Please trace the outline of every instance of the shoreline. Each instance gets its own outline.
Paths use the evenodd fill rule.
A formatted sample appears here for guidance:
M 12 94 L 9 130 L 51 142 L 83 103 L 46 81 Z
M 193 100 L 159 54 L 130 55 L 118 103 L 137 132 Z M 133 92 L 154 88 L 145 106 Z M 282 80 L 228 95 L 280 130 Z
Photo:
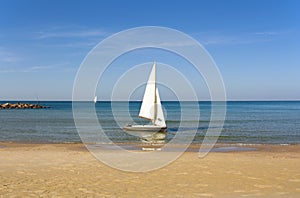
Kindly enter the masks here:
M 276 152 L 293 151 L 300 151 L 300 144 L 265 144 L 257 143 L 253 144 L 245 143 L 216 143 L 213 147 L 212 152 L 235 152 L 258 151 L 272 151 Z M 47 145 L 58 146 L 62 147 L 67 146 L 73 147 L 71 146 L 82 147 L 88 151 L 86 145 L 81 142 L 34 142 L 4 141 L 0 141 L 0 148 L 13 147 L 19 147 L 26 146 L 24 147 L 37 146 L 43 146 Z M 116 145 L 125 149 L 130 150 L 141 150 L 141 148 L 161 148 L 166 144 L 157 143 L 159 144 L 154 144 L 138 142 L 114 142 L 114 144 L 108 143 L 92 143 L 87 145 L 92 146 L 96 146 L 100 148 L 102 145 L 105 150 L 111 150 L 109 149 L 115 150 L 112 146 Z M 188 147 L 184 152 L 198 152 L 202 144 L 192 143 Z M 176 148 L 182 148 L 183 145 L 179 144 L 169 144 L 166 152 L 171 151 L 177 151 Z M 227 148 L 233 148 L 231 149 L 225 149 Z
M 218 142 L 214 145 L 233 145 L 244 146 L 267 145 L 274 145 L 283 146 L 296 145 L 300 145 L 300 141 L 299 143 L 250 143 L 232 142 Z M 84 144 L 84 143 L 80 141 L 76 142 L 75 141 L 71 142 L 65 141 L 67 142 L 55 142 L 37 141 L 12 141 L 0 140 L 0 144 L 10 143 L 13 144 Z M 113 143 L 118 144 L 126 144 L 130 145 L 135 144 L 152 144 L 150 143 L 138 142 L 134 142 L 130 141 L 132 142 L 113 142 Z M 111 143 L 101 142 L 96 142 L 98 143 L 91 142 L 91 144 L 111 144 Z M 192 143 L 189 145 L 201 145 L 201 143 Z M 168 144 L 166 143 L 161 143 L 163 144 Z M 156 143 L 159 144 L 161 144 L 160 143 Z

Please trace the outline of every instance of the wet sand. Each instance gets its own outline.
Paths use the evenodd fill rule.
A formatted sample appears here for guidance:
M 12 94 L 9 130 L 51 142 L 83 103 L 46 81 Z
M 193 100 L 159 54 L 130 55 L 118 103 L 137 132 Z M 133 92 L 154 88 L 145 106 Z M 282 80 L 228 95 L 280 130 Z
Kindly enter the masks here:
M 199 158 L 197 152 L 186 152 L 177 160 L 165 167 L 154 171 L 143 173 L 132 173 L 116 170 L 100 162 L 91 155 L 82 144 L 31 144 L 9 143 L 1 142 L 0 147 L 0 197 L 119 197 L 300 197 L 300 145 L 239 145 L 234 147 L 253 148 L 253 150 L 246 150 L 230 149 L 225 152 L 212 152 L 203 158 Z M 233 148 L 233 145 L 217 145 L 221 148 L 228 147 Z

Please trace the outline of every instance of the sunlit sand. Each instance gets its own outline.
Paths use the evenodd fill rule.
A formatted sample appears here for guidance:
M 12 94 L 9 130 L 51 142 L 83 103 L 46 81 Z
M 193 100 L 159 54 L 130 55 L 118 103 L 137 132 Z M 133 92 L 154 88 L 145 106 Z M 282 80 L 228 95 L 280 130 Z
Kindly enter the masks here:
M 76 196 L 103 197 L 217 197 L 235 197 L 245 196 L 252 197 L 256 196 L 261 197 L 297 197 L 300 193 L 300 145 L 288 145 L 280 146 L 264 145 L 246 146 L 257 149 L 248 151 L 212 152 L 204 158 L 199 158 L 197 152 L 186 152 L 179 159 L 165 167 L 157 170 L 145 173 L 132 173 L 116 170 L 96 160 L 85 148 L 82 144 L 27 144 L 1 143 L 0 152 L 0 196 L 6 197 L 13 196 L 21 197 L 36 196 L 72 197 Z

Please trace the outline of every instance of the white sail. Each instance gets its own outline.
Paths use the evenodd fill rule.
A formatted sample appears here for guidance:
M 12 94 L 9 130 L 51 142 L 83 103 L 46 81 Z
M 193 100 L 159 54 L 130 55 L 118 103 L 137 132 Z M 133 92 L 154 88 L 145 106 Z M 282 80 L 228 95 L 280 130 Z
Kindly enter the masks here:
M 166 125 L 165 121 L 162 107 L 159 94 L 157 87 L 156 89 L 156 107 L 157 111 L 156 112 L 156 116 L 155 116 L 156 118 L 154 122 L 155 125 L 163 127 L 166 127 Z
M 95 102 L 93 103 L 97 103 L 97 96 L 95 96 L 93 101 Z
M 140 117 L 152 120 L 152 122 L 154 122 L 155 116 L 155 102 L 156 97 L 155 95 L 156 85 L 155 80 L 156 82 L 156 63 L 154 63 L 150 76 L 147 83 L 144 95 L 143 100 L 139 114 L 139 118 Z

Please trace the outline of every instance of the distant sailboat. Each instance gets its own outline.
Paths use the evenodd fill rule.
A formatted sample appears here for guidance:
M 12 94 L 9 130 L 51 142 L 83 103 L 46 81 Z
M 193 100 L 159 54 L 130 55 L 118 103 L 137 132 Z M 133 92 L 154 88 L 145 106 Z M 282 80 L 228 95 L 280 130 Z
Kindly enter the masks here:
M 93 101 L 95 102 L 93 103 L 97 103 L 97 96 L 95 96 Z
M 159 94 L 158 90 L 156 86 L 156 63 L 154 63 L 149 79 L 147 83 L 142 103 L 139 114 L 139 117 L 142 118 L 146 119 L 151 120 L 152 124 L 146 125 L 135 125 L 129 124 L 123 128 L 126 131 L 133 131 L 154 132 L 166 132 L 167 128 L 165 121 Z

